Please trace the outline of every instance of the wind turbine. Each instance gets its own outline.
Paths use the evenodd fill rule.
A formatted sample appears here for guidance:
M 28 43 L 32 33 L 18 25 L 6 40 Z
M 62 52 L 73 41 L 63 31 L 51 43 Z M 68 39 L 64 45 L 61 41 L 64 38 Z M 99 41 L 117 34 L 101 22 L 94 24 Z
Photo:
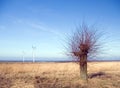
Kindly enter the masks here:
M 22 57 L 23 62 L 24 64 L 25 57 L 25 53 L 26 52 L 22 51 L 23 56 Z
M 35 61 L 35 51 L 36 47 L 34 46 L 32 46 L 32 57 L 34 63 Z

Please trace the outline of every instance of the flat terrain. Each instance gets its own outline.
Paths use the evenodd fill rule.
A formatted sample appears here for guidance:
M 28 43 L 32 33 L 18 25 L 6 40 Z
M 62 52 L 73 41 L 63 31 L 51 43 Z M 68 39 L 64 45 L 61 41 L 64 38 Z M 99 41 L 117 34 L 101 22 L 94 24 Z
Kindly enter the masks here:
M 88 77 L 89 75 L 88 83 L 85 82 L 80 79 L 79 74 L 79 65 L 75 63 L 70 62 L 62 63 L 46 62 L 42 62 L 40 63 L 0 63 L 0 88 L 120 88 L 120 62 L 88 62 Z

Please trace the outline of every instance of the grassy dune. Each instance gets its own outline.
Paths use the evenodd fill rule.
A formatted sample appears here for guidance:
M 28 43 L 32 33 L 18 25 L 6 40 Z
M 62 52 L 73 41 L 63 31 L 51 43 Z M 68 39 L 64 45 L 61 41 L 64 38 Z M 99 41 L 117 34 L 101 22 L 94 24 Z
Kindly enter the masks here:
M 55 63 L 51 62 L 47 63 L 48 62 L 44 63 L 0 63 L 0 88 L 120 88 L 120 62 L 89 62 L 88 65 L 88 74 L 89 78 L 88 80 L 88 84 L 80 79 L 79 76 L 79 65 L 75 63 L 70 62 L 68 63 Z

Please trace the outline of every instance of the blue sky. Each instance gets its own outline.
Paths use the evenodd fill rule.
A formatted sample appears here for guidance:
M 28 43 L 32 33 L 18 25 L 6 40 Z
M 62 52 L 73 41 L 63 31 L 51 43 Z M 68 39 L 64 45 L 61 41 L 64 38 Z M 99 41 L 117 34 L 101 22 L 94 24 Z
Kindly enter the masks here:
M 36 56 L 39 57 L 47 57 L 63 58 L 67 56 L 64 53 L 65 49 L 64 45 L 66 45 L 66 35 L 70 33 L 70 36 L 77 26 L 78 26 L 84 21 L 86 24 L 91 25 L 95 25 L 95 26 L 98 30 L 106 32 L 105 33 L 105 39 L 102 41 L 105 42 L 105 43 L 103 47 L 104 48 L 104 52 L 101 56 L 108 57 L 120 57 L 120 5 L 119 7 L 120 1 L 118 0 L 0 0 L 0 56 L 3 57 L 21 57 L 23 51 L 25 52 L 25 56 L 27 57 L 31 57 L 32 55 L 32 45 L 36 46 Z

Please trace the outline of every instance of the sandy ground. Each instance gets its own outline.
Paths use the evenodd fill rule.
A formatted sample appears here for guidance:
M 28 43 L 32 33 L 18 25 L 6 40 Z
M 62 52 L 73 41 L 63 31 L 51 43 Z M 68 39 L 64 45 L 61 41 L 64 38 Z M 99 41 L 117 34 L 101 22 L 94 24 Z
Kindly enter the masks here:
M 87 83 L 80 79 L 80 74 L 79 65 L 75 63 L 70 62 L 68 63 L 61 63 L 47 62 L 44 62 L 40 63 L 0 63 L 0 88 L 120 88 L 120 62 L 88 62 L 88 83 Z

